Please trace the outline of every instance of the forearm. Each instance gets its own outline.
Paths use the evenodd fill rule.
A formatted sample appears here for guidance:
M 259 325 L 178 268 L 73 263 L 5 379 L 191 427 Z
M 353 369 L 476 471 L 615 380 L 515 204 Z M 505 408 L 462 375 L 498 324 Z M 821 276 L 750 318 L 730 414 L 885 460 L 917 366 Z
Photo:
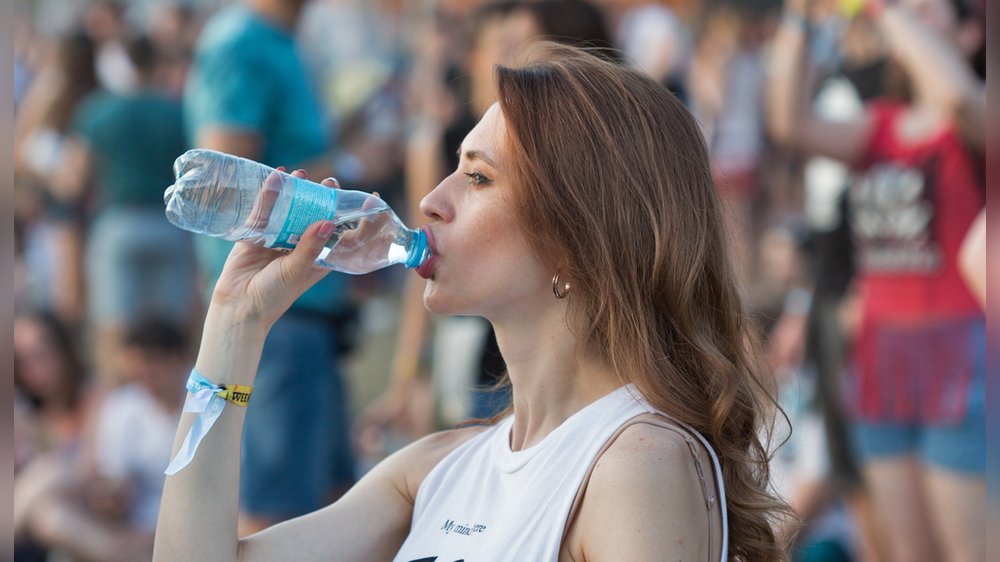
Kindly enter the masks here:
M 229 561 L 238 559 L 238 543 L 237 528 L 240 448 L 245 408 L 227 403 L 217 421 L 205 437 L 190 464 L 177 473 L 166 478 L 157 530 L 154 556 L 155 560 L 174 561 L 201 560 Z M 239 319 L 236 315 L 217 309 L 212 305 L 207 316 L 202 342 L 195 370 L 216 384 L 253 384 L 266 332 L 254 322 Z M 183 416 L 175 440 L 174 455 L 182 443 L 195 417 L 190 413 Z
M 417 115 L 412 118 L 413 129 L 407 140 L 405 160 L 407 212 L 413 221 L 426 220 L 420 210 L 420 203 L 449 173 L 444 156 L 444 134 L 443 125 L 430 115 Z
M 956 116 L 966 101 L 977 98 L 984 85 L 975 75 L 958 50 L 932 30 L 910 9 L 899 5 L 886 5 L 875 9 L 874 18 L 892 53 L 903 66 L 914 83 L 917 102 L 927 103 Z M 875 0 L 874 5 L 883 4 L 882 0 Z
M 789 146 L 794 145 L 799 134 L 799 129 L 807 111 L 803 84 L 805 75 L 805 47 L 807 40 L 807 29 L 805 15 L 798 10 L 789 6 L 773 41 L 770 51 L 770 73 L 767 89 L 767 121 L 769 131 L 774 141 L 780 145 Z
M 422 300 L 425 282 L 417 276 L 413 276 L 407 280 L 401 305 L 401 319 L 393 364 L 393 383 L 403 382 L 414 378 L 417 374 L 419 366 L 419 360 L 423 346 L 426 332 L 427 316 Z
M 446 174 L 441 156 L 442 131 L 434 121 L 427 118 L 417 118 L 415 122 L 415 129 L 407 143 L 406 163 L 407 181 L 406 187 L 408 214 L 415 219 L 423 218 L 419 208 L 420 202 Z M 394 383 L 415 377 L 426 334 L 427 314 L 423 304 L 424 281 L 414 276 L 407 280 L 401 306 L 401 323 L 397 341 L 393 369 Z

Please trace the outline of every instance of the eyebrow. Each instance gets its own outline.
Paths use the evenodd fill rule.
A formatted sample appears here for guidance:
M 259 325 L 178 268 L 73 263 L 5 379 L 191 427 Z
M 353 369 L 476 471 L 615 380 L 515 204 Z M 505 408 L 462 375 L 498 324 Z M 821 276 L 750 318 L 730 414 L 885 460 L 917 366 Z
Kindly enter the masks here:
M 463 153 L 467 159 L 473 160 L 477 159 L 485 162 L 492 167 L 499 169 L 495 161 L 482 152 L 477 150 L 467 150 Z M 462 153 L 461 147 L 456 151 L 461 159 Z

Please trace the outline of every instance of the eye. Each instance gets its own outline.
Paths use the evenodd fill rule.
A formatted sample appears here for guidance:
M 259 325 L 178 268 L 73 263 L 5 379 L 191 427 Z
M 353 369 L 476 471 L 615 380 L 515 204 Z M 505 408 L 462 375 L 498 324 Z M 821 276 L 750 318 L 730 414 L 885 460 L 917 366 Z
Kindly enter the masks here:
M 474 172 L 468 172 L 464 174 L 468 177 L 471 184 L 478 186 L 486 185 L 490 183 L 491 179 L 484 175 L 478 172 L 472 171 Z

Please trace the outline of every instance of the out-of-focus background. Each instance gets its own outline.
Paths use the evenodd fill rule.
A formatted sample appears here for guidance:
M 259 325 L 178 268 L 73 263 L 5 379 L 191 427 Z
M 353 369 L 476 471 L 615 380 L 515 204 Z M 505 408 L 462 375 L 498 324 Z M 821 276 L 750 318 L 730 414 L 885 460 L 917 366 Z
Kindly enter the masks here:
M 212 284 L 227 247 L 174 228 L 163 217 L 162 191 L 172 183 L 172 161 L 189 147 L 206 146 L 309 172 L 314 179 L 335 175 L 345 188 L 377 191 L 411 227 L 422 223 L 416 204 L 456 164 L 455 149 L 491 101 L 490 68 L 513 60 L 518 48 L 544 37 L 618 51 L 614 56 L 667 86 L 688 106 L 703 126 L 751 313 L 769 339 L 766 348 L 794 432 L 772 461 L 774 485 L 803 515 L 794 553 L 796 560 L 893 561 L 892 546 L 854 444 L 852 409 L 843 401 L 854 335 L 861 329 L 855 238 L 846 194 L 856 181 L 849 167 L 790 148 L 773 137 L 766 110 L 779 29 L 790 24 L 807 26 L 808 105 L 829 120 L 856 118 L 868 102 L 892 93 L 891 42 L 857 2 L 813 0 L 799 23 L 780 0 L 554 0 L 491 2 L 471 0 L 15 0 L 14 42 L 15 396 L 15 561 L 148 560 L 163 476 Z M 317 417 L 329 459 L 287 452 L 288 471 L 316 462 L 325 474 L 313 496 L 292 505 L 275 505 L 264 492 L 247 487 L 241 531 L 249 532 L 329 502 L 380 459 L 421 435 L 502 410 L 505 394 L 488 390 L 504 368 L 488 325 L 476 319 L 430 319 L 419 304 L 420 280 L 396 266 L 364 276 L 330 275 L 326 296 L 292 311 L 299 325 L 284 328 L 272 361 L 337 385 L 325 392 L 341 415 Z M 270 421 L 247 430 L 246 443 L 299 440 L 298 431 L 268 436 Z M 953 8 L 950 0 L 911 1 L 915 13 Z M 962 2 L 973 19 L 982 5 Z M 279 476 L 281 458 L 266 460 Z M 292 414 L 276 405 L 273 419 Z M 334 351 L 316 358 L 317 347 Z

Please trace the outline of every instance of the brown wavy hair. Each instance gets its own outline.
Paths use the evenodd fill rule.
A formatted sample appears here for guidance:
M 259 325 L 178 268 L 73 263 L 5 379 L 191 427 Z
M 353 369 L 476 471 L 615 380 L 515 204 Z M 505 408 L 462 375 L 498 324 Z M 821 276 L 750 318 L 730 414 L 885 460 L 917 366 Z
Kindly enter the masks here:
M 767 419 L 779 412 L 766 386 L 755 327 L 750 324 L 737 283 L 720 202 L 711 176 L 706 145 L 693 117 L 669 90 L 637 71 L 629 70 L 573 47 L 544 42 L 528 51 L 524 65 L 496 68 L 499 102 L 507 128 L 505 149 L 524 231 L 537 258 L 560 270 L 562 279 L 571 281 L 570 309 L 584 330 L 579 335 L 593 349 L 602 349 L 622 383 L 633 383 L 652 405 L 693 427 L 707 438 L 719 455 L 727 497 L 730 559 L 758 562 L 787 559 L 782 546 L 777 543 L 773 526 L 777 518 L 790 514 L 790 508 L 770 491 Z

